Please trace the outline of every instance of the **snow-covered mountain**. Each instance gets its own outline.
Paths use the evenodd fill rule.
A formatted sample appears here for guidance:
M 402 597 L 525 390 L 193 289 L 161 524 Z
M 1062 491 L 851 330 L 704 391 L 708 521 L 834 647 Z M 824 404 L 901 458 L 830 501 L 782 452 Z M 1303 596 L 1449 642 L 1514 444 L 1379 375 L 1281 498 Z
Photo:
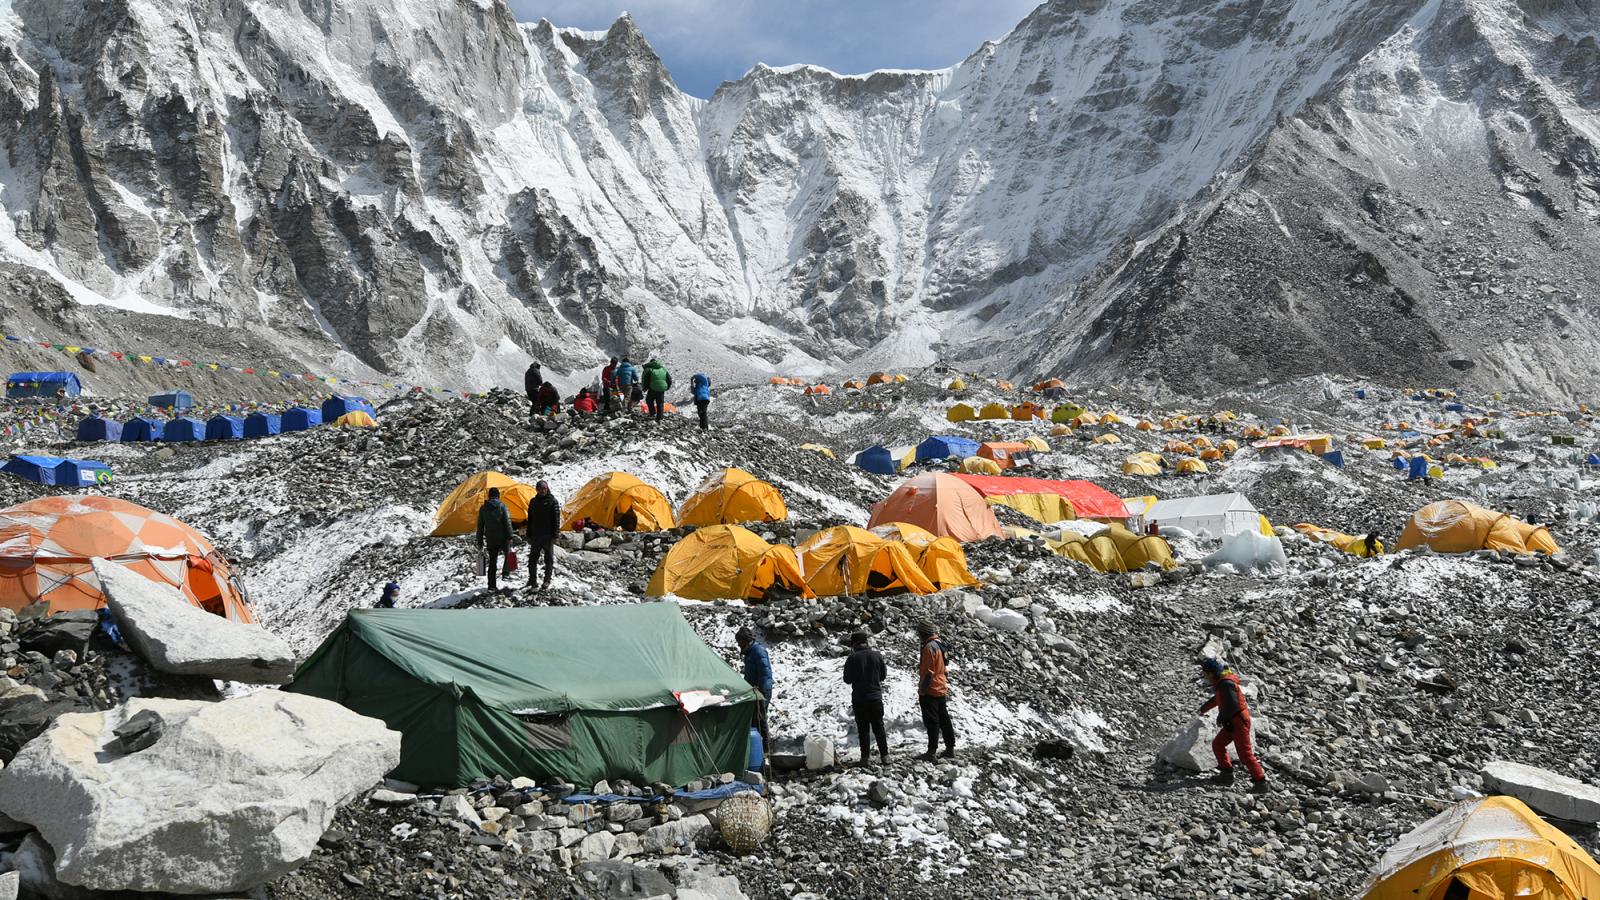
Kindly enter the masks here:
M 241 329 L 320 358 L 475 386 L 510 382 L 532 354 L 557 371 L 592 366 L 608 352 L 657 350 L 735 373 L 915 365 L 943 356 L 1018 371 L 1118 370 L 1197 387 L 1319 368 L 1396 377 L 1506 378 L 1528 387 L 1580 390 L 1597 384 L 1594 321 L 1581 300 L 1596 291 L 1597 14 L 1594 0 L 1054 0 L 950 70 L 842 76 L 813 67 L 757 68 L 705 101 L 684 95 L 628 17 L 599 34 L 515 21 L 502 0 L 18 0 L 0 19 L 0 294 L 6 326 L 65 327 L 89 305 L 105 321 L 136 313 L 184 316 L 184 329 Z M 1485 279 L 1505 257 L 1516 258 L 1516 279 Z

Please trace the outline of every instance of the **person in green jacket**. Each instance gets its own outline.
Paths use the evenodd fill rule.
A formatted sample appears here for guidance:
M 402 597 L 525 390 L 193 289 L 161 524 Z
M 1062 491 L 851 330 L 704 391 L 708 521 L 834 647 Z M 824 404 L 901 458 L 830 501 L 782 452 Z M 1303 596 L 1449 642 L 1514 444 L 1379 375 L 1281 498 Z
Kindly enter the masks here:
M 653 356 L 642 369 L 642 378 L 646 393 L 647 409 L 652 419 L 660 422 L 664 409 L 664 399 L 666 391 L 670 389 L 672 382 L 670 374 L 663 364 Z
M 476 540 L 480 553 L 487 552 L 487 567 L 488 587 L 491 592 L 498 591 L 498 577 L 503 559 L 510 548 L 513 531 L 512 520 L 508 509 L 500 498 L 499 488 L 489 488 L 487 499 L 480 508 L 477 520 Z

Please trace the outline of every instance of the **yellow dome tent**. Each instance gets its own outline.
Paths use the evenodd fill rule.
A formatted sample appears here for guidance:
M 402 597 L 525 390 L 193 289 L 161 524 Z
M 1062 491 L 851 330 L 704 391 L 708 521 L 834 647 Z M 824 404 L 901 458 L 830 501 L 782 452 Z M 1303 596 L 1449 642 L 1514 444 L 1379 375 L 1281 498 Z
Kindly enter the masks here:
M 1465 553 L 1483 549 L 1503 550 L 1518 553 L 1542 552 L 1553 555 L 1562 552 L 1546 528 L 1529 524 L 1513 517 L 1460 500 L 1443 500 L 1424 506 L 1408 521 L 1395 547 L 1397 551 L 1426 545 L 1441 553 Z
M 1063 533 L 1060 539 L 1047 539 L 1046 545 L 1058 555 L 1084 564 L 1098 572 L 1118 573 L 1128 571 L 1114 542 L 1108 535 L 1102 533 L 1091 539 L 1070 531 Z
M 929 594 L 936 590 L 903 543 L 887 540 L 869 531 L 853 526 L 835 526 L 819 532 L 801 543 L 795 550 L 807 584 L 820 596 L 858 595 L 903 589 L 914 594 Z
M 749 530 L 732 524 L 701 527 L 676 543 L 663 558 L 647 586 L 646 593 L 652 596 L 674 595 L 693 600 L 735 599 L 760 600 L 773 585 L 811 599 L 816 595 L 805 584 L 793 549 L 784 545 L 771 545 Z
M 1206 463 L 1198 459 L 1191 458 L 1187 458 L 1179 461 L 1174 469 L 1177 474 L 1203 474 L 1209 472 L 1209 468 Z
M 1124 420 L 1119 416 L 1113 412 L 1107 412 L 1100 417 L 1099 424 L 1108 426 L 1113 425 L 1124 424 Z
M 1230 438 L 1222 441 L 1217 447 L 1225 454 L 1231 454 L 1237 452 L 1239 448 L 1239 443 L 1235 440 Z
M 526 522 L 528 505 L 535 492 L 535 488 L 498 472 L 486 471 L 472 475 L 453 490 L 440 505 L 434 516 L 435 526 L 430 535 L 436 537 L 476 534 L 478 511 L 487 498 L 489 488 L 498 488 L 514 523 Z
M 1220 449 L 1212 448 L 1208 448 L 1201 451 L 1199 457 L 1201 460 L 1209 462 L 1222 460 L 1225 454 Z
M 966 382 L 962 379 L 956 378 L 949 383 L 947 387 L 949 390 L 956 391 L 964 391 L 967 387 Z
M 678 526 L 700 526 L 749 522 L 773 522 L 787 519 L 787 509 L 781 493 L 772 485 L 741 469 L 725 468 L 708 476 L 682 504 L 677 515 Z
M 985 420 L 991 420 L 1006 419 L 1010 418 L 1010 412 L 1004 405 L 997 403 L 991 403 L 984 406 L 978 413 L 978 418 Z
M 829 448 L 818 444 L 808 443 L 800 445 L 800 449 L 810 451 L 826 457 L 830 459 L 835 459 L 837 455 Z
M 638 518 L 637 530 L 643 532 L 661 531 L 675 527 L 672 511 L 669 503 L 659 490 L 626 473 L 613 471 L 597 476 L 584 485 L 562 509 L 562 530 L 569 530 L 580 517 L 604 529 L 617 529 L 619 517 L 631 510 Z
M 1122 473 L 1126 475 L 1146 477 L 1160 476 L 1162 471 L 1159 465 L 1142 458 L 1143 454 L 1139 454 L 1125 459 L 1121 467 Z
M 947 420 L 953 422 L 971 421 L 977 418 L 977 412 L 971 405 L 963 403 L 959 403 L 952 406 L 947 410 L 946 415 Z
M 1135 426 L 1136 430 L 1143 432 L 1155 431 L 1156 427 L 1150 420 L 1141 420 Z
M 377 424 L 371 415 L 363 410 L 354 410 L 338 417 L 333 424 L 338 427 L 355 428 L 376 428 Z
M 976 585 L 980 582 L 969 570 L 964 551 L 959 542 L 952 538 L 937 536 L 918 526 L 901 522 L 894 522 L 874 527 L 870 531 L 882 539 L 904 543 L 929 581 L 939 590 Z
M 1035 451 L 1042 453 L 1047 453 L 1051 451 L 1051 447 L 1045 439 L 1035 436 L 1024 437 L 1023 443 L 1027 445 Z
M 1363 889 L 1362 900 L 1512 900 L 1590 900 L 1600 896 L 1600 865 L 1567 835 L 1545 822 L 1521 801 L 1504 795 L 1464 802 L 1428 820 L 1398 840 L 1385 854 Z
M 1071 404 L 1063 404 L 1053 408 L 1050 418 L 1053 423 L 1060 424 L 1071 424 L 1076 418 L 1084 413 L 1084 408 Z
M 1116 444 L 1122 442 L 1120 437 L 1111 433 L 1106 433 L 1094 438 L 1093 443 L 1097 445 Z
M 1167 541 L 1159 536 L 1137 534 L 1124 526 L 1114 523 L 1106 531 L 1095 537 L 1107 536 L 1115 545 L 1127 570 L 1133 571 L 1153 562 L 1165 570 L 1175 569 L 1177 565 Z
M 1099 419 L 1095 414 L 1088 412 L 1081 412 L 1068 423 L 1075 428 L 1093 427 L 1099 424 Z
M 1190 443 L 1178 440 L 1171 440 L 1166 443 L 1163 448 L 1163 452 L 1188 456 L 1193 456 L 1196 452 L 1195 447 Z
M 960 471 L 967 474 L 1000 475 L 1002 470 L 999 464 L 993 460 L 982 457 L 974 456 L 963 459 L 960 465 Z

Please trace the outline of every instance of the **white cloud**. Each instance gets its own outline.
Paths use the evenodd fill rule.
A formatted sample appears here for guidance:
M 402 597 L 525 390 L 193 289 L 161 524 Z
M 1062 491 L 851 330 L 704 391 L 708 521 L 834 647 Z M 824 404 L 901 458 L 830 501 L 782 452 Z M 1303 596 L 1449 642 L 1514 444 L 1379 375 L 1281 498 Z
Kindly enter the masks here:
M 775 66 L 806 62 L 849 74 L 884 68 L 940 68 L 959 62 L 986 40 L 1002 37 L 1034 8 L 1038 0 L 509 0 L 518 17 L 531 22 L 543 17 L 558 25 L 598 30 L 608 27 L 623 11 L 628 10 L 681 86 L 692 94 L 708 96 L 721 81 L 739 77 L 759 61 Z

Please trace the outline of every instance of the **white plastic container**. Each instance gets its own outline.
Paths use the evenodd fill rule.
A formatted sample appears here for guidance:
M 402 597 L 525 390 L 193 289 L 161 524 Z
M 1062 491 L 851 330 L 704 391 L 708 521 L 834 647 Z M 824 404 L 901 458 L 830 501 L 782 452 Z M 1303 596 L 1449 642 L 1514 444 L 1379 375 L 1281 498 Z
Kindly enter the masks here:
M 804 741 L 804 748 L 806 760 L 806 768 L 812 770 L 819 770 L 834 765 L 834 748 L 831 738 L 817 734 L 809 734 Z

